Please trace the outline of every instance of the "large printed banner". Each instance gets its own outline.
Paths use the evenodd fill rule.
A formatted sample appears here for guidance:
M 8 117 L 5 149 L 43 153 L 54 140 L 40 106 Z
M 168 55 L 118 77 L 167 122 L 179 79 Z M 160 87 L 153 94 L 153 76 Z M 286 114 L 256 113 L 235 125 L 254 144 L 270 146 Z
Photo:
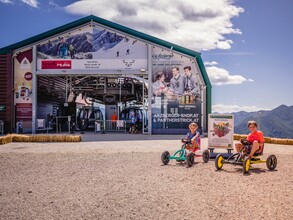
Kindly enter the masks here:
M 135 39 L 112 32 L 96 25 L 93 27 L 85 27 L 79 30 L 73 32 L 69 35 L 58 38 L 52 39 L 46 43 L 37 47 L 37 70 L 63 70 L 61 69 L 70 70 L 134 70 L 147 69 L 147 46 L 146 44 Z
M 32 91 L 33 93 L 32 82 L 33 76 L 32 71 L 33 67 L 32 66 L 32 50 L 30 49 L 23 52 L 18 55 L 18 56 L 14 58 L 14 86 L 15 90 L 14 94 L 15 112 L 15 117 L 16 123 L 23 122 L 23 129 L 26 131 L 30 131 L 32 127 Z
M 229 148 L 233 147 L 234 133 L 234 116 L 229 114 L 209 114 L 208 123 L 208 129 L 209 127 L 208 136 L 208 146 L 210 147 Z
M 157 47 L 153 49 L 153 55 L 152 60 L 153 64 L 152 82 L 153 80 L 152 89 L 152 127 L 153 133 L 180 133 L 188 130 L 188 125 L 192 122 L 196 122 L 199 128 L 202 127 L 201 123 L 202 106 L 201 87 L 202 83 L 199 76 L 200 72 L 195 64 L 195 60 L 185 57 L 180 54 L 173 53 L 168 50 L 162 50 L 162 48 Z

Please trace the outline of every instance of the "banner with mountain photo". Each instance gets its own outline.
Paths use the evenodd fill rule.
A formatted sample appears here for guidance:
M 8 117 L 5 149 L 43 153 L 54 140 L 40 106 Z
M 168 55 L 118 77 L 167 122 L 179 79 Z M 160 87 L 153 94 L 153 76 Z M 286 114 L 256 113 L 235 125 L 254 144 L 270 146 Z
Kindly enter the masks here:
M 97 25 L 89 26 L 71 31 L 70 34 L 59 36 L 46 41 L 45 43 L 41 44 L 37 47 L 37 70 L 111 70 L 115 71 L 124 70 L 136 70 L 147 69 L 147 44 L 127 36 L 108 30 Z
M 199 69 L 195 63 L 195 60 L 177 53 L 157 47 L 153 48 L 152 63 L 152 94 L 153 92 L 152 101 L 152 133 L 180 133 L 185 131 L 188 129 L 188 125 L 192 122 L 196 122 L 201 130 L 202 124 L 202 83 Z

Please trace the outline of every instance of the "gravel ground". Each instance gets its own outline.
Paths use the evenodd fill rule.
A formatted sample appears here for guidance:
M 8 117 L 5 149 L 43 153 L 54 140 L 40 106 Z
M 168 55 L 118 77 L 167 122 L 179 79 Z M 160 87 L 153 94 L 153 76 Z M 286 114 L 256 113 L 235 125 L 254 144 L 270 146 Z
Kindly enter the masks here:
M 123 136 L 107 134 L 101 137 L 95 136 L 84 138 L 85 142 L 75 143 L 12 143 L 0 146 L 0 219 L 127 219 L 293 219 L 293 146 L 287 146 L 266 144 L 264 157 L 274 153 L 278 159 L 278 165 L 276 171 L 268 171 L 265 164 L 252 165 L 249 175 L 243 175 L 241 167 L 225 164 L 222 171 L 215 171 L 214 161 L 204 164 L 201 158 L 196 158 L 194 166 L 186 169 L 186 164 L 172 161 L 166 166 L 162 166 L 160 159 L 161 154 L 165 149 L 173 153 L 178 149 L 180 136 L 145 136 L 141 135 Z M 207 146 L 207 139 L 202 139 L 202 147 Z M 131 141 L 120 141 L 123 137 Z

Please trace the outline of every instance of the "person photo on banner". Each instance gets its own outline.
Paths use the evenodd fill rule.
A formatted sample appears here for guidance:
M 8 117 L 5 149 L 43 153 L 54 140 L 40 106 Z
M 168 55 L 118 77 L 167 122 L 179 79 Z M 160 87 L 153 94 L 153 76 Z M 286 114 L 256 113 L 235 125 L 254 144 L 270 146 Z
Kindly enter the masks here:
M 199 86 L 196 77 L 191 71 L 191 67 L 190 66 L 186 66 L 182 69 L 184 69 L 185 79 L 186 77 L 185 86 L 185 90 L 184 94 L 187 95 L 192 95 L 196 97 L 199 97 Z
M 60 42 L 57 47 L 57 55 L 61 58 L 62 58 L 66 59 L 68 55 L 69 46 L 67 42 L 65 42 L 63 36 L 60 40 Z
M 153 84 L 153 92 L 154 96 L 169 95 L 171 95 L 175 92 L 172 89 L 168 87 L 166 82 L 165 81 L 165 76 L 163 72 L 159 72 L 156 76 L 155 81 Z
M 179 72 L 179 67 L 172 67 L 172 74 L 173 76 L 170 81 L 170 88 L 175 92 L 173 93 L 180 96 L 184 94 L 185 86 L 185 80 L 186 82 L 185 76 L 181 75 Z
M 69 49 L 69 51 L 71 59 L 74 59 L 75 58 L 76 50 L 74 46 L 72 45 L 74 44 L 70 44 Z

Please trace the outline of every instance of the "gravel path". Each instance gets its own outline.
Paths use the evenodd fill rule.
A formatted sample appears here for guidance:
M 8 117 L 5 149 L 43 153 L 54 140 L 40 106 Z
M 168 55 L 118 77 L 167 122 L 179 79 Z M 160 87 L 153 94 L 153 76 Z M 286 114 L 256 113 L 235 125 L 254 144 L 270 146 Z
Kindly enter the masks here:
M 222 171 L 215 171 L 214 161 L 204 164 L 201 158 L 196 158 L 194 166 L 186 169 L 186 164 L 172 161 L 166 166 L 161 166 L 160 155 L 166 149 L 172 153 L 178 149 L 180 136 L 157 136 L 152 138 L 138 135 L 131 141 L 119 141 L 119 137 L 108 134 L 109 138 L 114 141 L 105 141 L 107 136 L 103 136 L 104 140 L 75 143 L 12 143 L 0 146 L 0 219 L 126 219 L 293 219 L 293 146 L 272 145 L 266 144 L 264 157 L 274 153 L 278 159 L 277 171 L 268 171 L 265 164 L 253 165 L 249 175 L 243 175 L 240 167 L 225 164 Z M 207 146 L 207 139 L 202 139 L 202 146 Z

